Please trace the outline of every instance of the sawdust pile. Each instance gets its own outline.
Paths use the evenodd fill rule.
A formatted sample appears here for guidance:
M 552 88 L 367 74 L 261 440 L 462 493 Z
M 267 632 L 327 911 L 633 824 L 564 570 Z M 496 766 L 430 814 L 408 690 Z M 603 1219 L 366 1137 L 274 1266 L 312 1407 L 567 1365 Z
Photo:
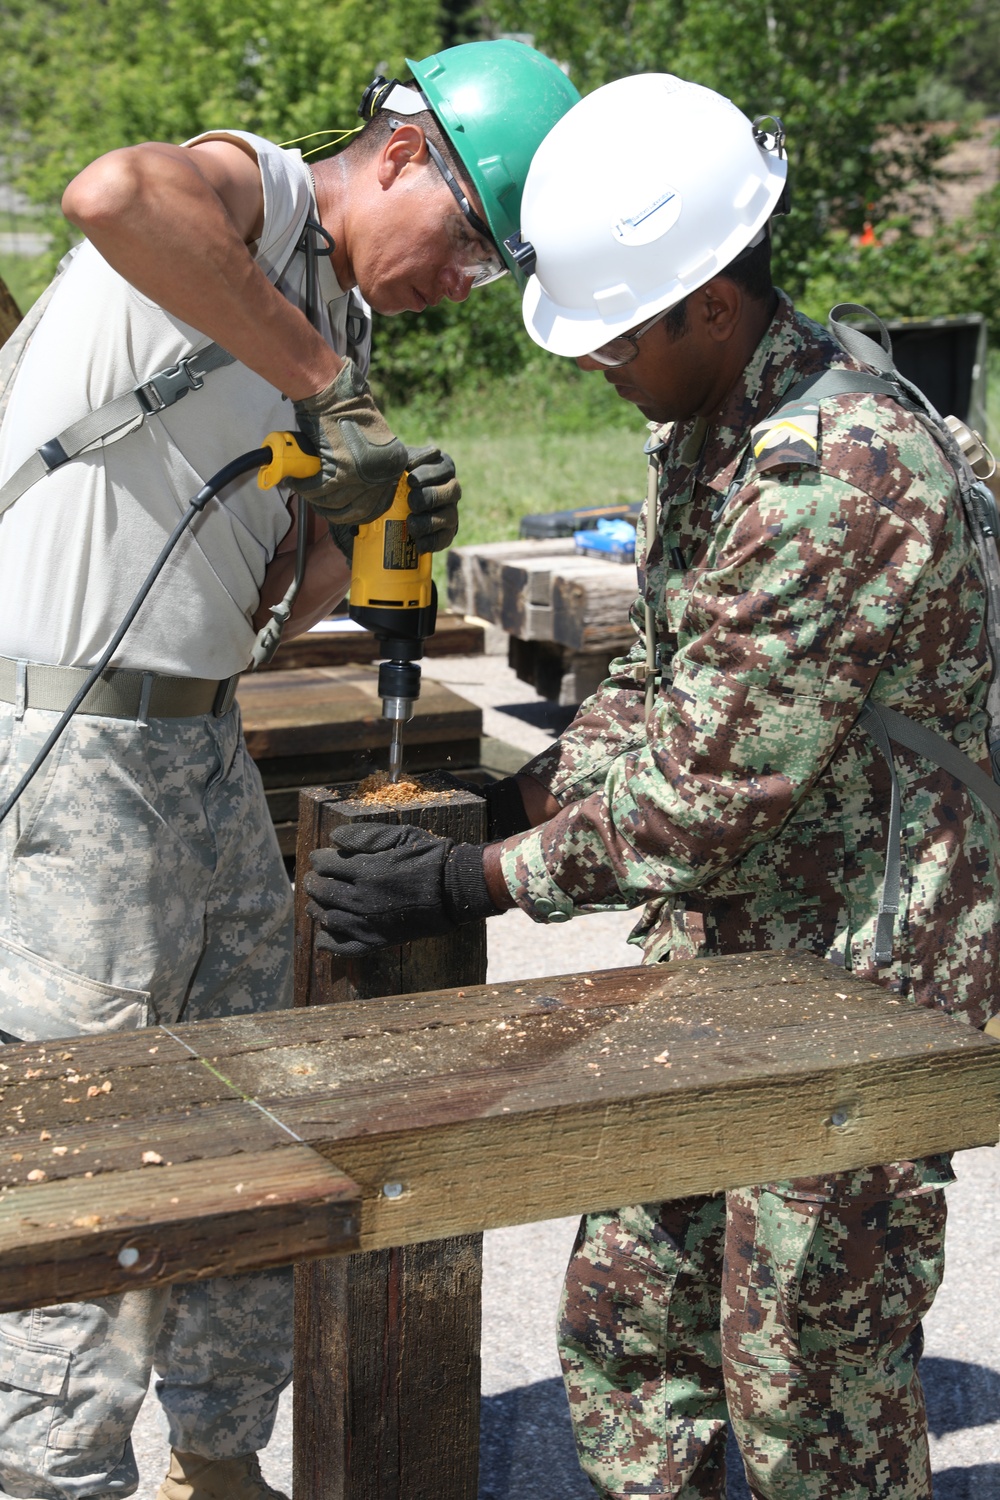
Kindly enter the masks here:
M 410 779 L 401 780 L 395 784 L 391 783 L 386 772 L 377 771 L 359 782 L 354 798 L 366 805 L 388 805 L 435 800 L 445 798 L 450 794 L 431 790 L 418 781 Z

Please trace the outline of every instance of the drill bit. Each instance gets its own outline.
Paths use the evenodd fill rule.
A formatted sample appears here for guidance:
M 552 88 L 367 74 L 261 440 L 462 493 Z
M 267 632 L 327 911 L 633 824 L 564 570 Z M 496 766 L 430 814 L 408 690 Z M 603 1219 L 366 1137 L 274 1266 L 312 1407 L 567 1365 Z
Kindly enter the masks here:
M 403 751 L 402 735 L 404 720 L 400 718 L 393 718 L 392 723 L 388 762 L 389 782 L 395 785 L 399 780 L 402 767 Z

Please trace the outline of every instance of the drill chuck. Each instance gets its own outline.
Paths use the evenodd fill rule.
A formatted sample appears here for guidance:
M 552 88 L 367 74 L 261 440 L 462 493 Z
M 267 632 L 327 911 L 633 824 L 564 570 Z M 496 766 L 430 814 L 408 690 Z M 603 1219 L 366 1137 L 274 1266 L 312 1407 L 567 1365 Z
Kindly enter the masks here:
M 378 677 L 378 692 L 383 704 L 383 718 L 408 720 L 412 717 L 414 700 L 420 695 L 421 673 L 419 665 L 413 661 L 390 661 L 380 663 Z

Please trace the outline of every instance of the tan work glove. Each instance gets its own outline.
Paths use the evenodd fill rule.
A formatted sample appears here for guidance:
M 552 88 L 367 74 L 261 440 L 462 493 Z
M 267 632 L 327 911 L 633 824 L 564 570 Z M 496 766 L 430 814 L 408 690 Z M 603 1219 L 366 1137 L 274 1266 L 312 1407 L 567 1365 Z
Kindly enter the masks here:
M 389 509 L 399 479 L 407 463 L 407 447 L 392 433 L 375 404 L 367 384 L 352 361 L 348 359 L 332 383 L 321 392 L 294 402 L 299 428 L 312 443 L 321 460 L 321 470 L 314 476 L 296 481 L 295 488 L 329 523 L 356 525 L 372 521 Z

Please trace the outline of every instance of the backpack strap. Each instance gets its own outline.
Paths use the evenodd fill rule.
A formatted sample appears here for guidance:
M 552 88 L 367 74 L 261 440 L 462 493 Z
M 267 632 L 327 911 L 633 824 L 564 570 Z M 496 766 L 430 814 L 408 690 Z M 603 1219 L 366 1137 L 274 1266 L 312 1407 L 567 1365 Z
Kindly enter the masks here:
M 867 371 L 828 370 L 798 383 L 786 393 L 781 408 L 847 394 L 879 394 L 889 396 L 916 417 L 935 440 L 954 472 L 967 517 L 980 554 L 987 590 L 987 631 L 996 664 L 987 702 L 991 725 L 990 748 L 995 781 L 951 741 L 932 728 L 867 697 L 857 722 L 869 733 L 885 759 L 890 775 L 891 789 L 885 867 L 876 926 L 874 957 L 879 968 L 892 963 L 894 920 L 898 912 L 901 871 L 901 799 L 891 742 L 900 744 L 949 773 L 1000 818 L 1000 738 L 997 734 L 1000 717 L 1000 566 L 995 509 L 980 492 L 986 487 L 975 477 L 948 427 L 922 392 L 895 369 L 889 332 L 875 314 L 859 304 L 840 303 L 829 313 L 830 329 L 847 354 L 869 367 Z M 864 319 L 877 327 L 878 341 L 844 321 L 848 315 Z
M 896 400 L 900 400 L 900 387 L 896 382 L 865 372 L 831 369 L 797 383 L 785 395 L 781 408 L 794 405 L 806 399 L 817 402 L 827 398 L 848 394 L 870 393 L 887 395 Z
M 858 721 L 872 737 L 886 760 L 891 780 L 890 812 L 883 883 L 877 920 L 874 953 L 876 965 L 882 968 L 892 962 L 894 918 L 898 911 L 901 863 L 901 812 L 899 787 L 890 741 L 898 743 L 942 768 L 964 785 L 1000 818 L 1000 786 L 950 741 L 939 733 L 899 712 L 868 698 L 863 705 Z
M 201 390 L 206 375 L 235 361 L 235 357 L 215 342 L 155 374 L 132 390 L 94 410 L 43 444 L 8 479 L 0 490 L 0 516 L 38 480 L 97 443 L 119 440 L 154 415 L 173 405 L 189 392 Z

